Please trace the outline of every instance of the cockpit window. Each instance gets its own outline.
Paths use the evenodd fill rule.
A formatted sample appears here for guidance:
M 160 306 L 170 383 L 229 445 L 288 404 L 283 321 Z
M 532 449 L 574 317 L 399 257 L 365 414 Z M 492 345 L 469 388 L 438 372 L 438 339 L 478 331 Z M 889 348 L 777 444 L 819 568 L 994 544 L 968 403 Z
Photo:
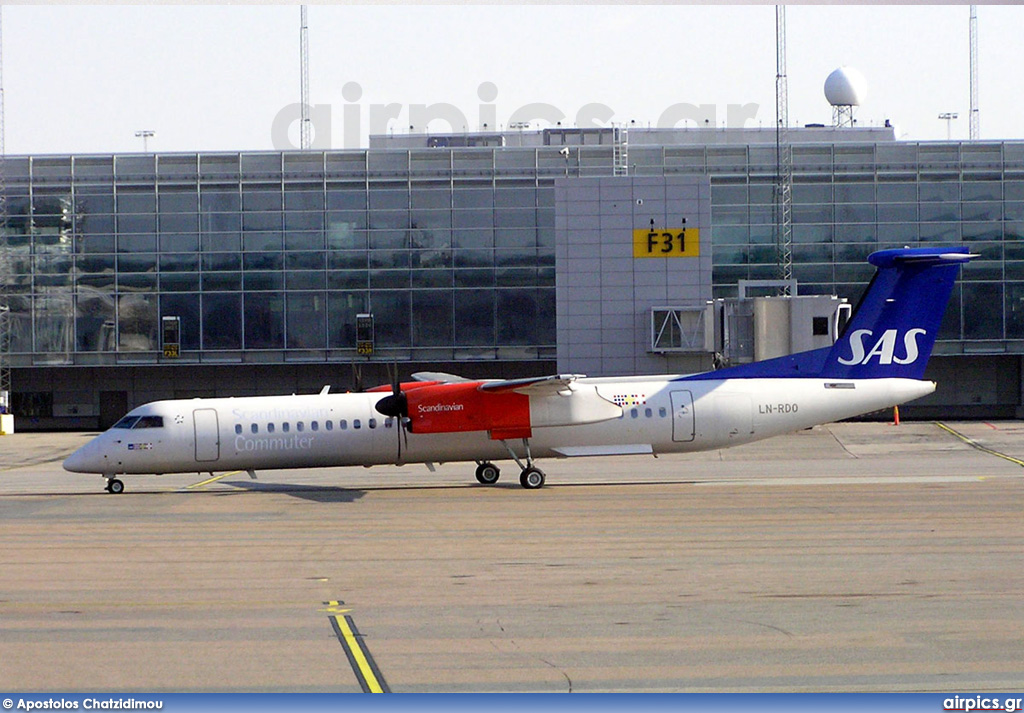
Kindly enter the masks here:
M 154 428 L 163 428 L 163 416 L 142 416 L 133 427 L 133 429 Z
M 140 418 L 139 416 L 126 416 L 111 427 L 117 429 L 131 429 Z

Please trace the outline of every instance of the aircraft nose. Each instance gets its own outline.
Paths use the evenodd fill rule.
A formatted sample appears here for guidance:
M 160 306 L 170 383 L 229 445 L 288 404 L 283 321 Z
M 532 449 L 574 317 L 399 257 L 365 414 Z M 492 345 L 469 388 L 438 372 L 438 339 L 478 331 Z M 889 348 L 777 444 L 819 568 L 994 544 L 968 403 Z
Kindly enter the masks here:
M 64 469 L 71 472 L 86 473 L 95 473 L 102 472 L 102 468 L 101 463 L 103 459 L 100 453 L 95 440 L 84 445 L 75 451 L 64 460 L 63 465 Z

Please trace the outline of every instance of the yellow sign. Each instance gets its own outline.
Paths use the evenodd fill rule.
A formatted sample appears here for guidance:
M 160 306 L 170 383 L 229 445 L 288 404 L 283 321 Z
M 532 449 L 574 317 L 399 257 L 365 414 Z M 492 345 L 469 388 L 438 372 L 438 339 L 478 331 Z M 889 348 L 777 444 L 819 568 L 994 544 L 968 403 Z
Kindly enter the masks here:
M 163 348 L 163 356 L 166 358 L 179 358 L 179 344 L 165 344 Z
M 357 354 L 362 355 L 366 355 L 368 356 L 374 354 L 374 345 L 372 341 L 358 341 L 357 344 Z
M 699 228 L 679 228 L 677 229 L 639 229 L 633 231 L 633 252 L 634 258 L 699 257 Z

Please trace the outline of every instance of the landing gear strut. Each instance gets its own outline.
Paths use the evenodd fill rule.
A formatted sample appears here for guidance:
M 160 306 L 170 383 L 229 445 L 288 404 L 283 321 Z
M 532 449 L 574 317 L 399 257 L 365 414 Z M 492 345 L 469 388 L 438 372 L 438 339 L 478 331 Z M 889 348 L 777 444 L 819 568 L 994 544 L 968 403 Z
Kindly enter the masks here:
M 111 476 L 107 481 L 105 489 L 108 493 L 115 494 L 120 494 L 124 492 L 124 483 L 119 479 Z
M 526 453 L 526 463 L 524 464 L 505 440 L 501 441 L 513 459 L 521 469 L 520 483 L 523 488 L 530 489 L 539 489 L 545 484 L 546 477 L 543 471 L 533 465 L 532 456 L 527 438 L 522 439 L 524 449 Z

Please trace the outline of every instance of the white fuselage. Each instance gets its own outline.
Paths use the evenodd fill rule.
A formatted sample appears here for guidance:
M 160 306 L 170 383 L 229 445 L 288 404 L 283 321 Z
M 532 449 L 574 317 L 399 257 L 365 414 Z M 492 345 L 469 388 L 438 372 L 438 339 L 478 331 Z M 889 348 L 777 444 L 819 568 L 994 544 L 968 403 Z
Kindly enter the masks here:
M 112 475 L 390 464 L 416 462 L 484 461 L 510 458 L 508 448 L 484 431 L 429 434 L 403 433 L 397 420 L 380 415 L 374 407 L 384 393 L 326 394 L 157 401 L 135 409 L 128 415 L 141 417 L 131 428 L 112 427 L 65 460 L 67 470 Z M 915 399 L 935 391 L 934 382 L 895 378 L 848 380 L 826 379 L 768 379 L 679 380 L 675 377 L 580 378 L 573 387 L 595 388 L 602 397 L 622 408 L 620 417 L 591 424 L 534 428 L 528 442 L 533 458 L 597 455 L 686 452 L 728 447 L 866 413 Z M 509 443 L 523 456 L 520 442 Z

